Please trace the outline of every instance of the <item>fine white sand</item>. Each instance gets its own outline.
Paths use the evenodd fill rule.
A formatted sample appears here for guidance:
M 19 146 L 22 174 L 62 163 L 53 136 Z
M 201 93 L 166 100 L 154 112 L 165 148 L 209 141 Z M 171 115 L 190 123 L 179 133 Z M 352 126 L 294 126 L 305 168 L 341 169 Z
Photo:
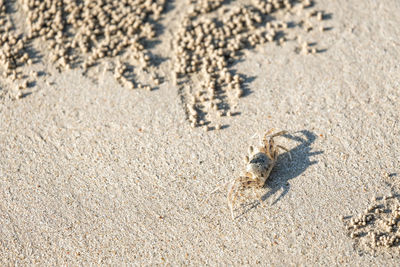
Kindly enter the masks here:
M 179 90 L 170 80 L 171 61 L 165 59 L 158 68 L 167 77 L 157 90 L 152 91 L 123 89 L 100 65 L 98 71 L 85 76 L 77 69 L 45 76 L 23 99 L 13 100 L 3 96 L 0 102 L 0 265 L 67 265 L 108 264 L 119 265 L 133 263 L 140 265 L 168 264 L 173 265 L 306 265 L 397 266 L 399 261 L 398 246 L 381 253 L 366 252 L 350 238 L 341 217 L 361 213 L 374 197 L 400 192 L 400 103 L 400 2 L 396 0 L 378 1 L 316 1 L 316 7 L 331 15 L 324 23 L 331 30 L 323 32 L 316 31 L 306 35 L 323 51 L 314 55 L 295 54 L 295 40 L 281 47 L 270 43 L 244 53 L 243 60 L 234 66 L 237 71 L 251 78 L 247 84 L 250 93 L 238 101 L 237 116 L 220 118 L 224 129 L 205 132 L 202 128 L 191 128 L 187 120 Z M 210 194 L 217 186 L 237 177 L 244 172 L 243 159 L 250 145 L 258 145 L 262 134 L 271 128 L 291 131 L 292 138 L 278 137 L 275 142 L 291 149 L 292 160 L 283 153 L 262 192 L 262 201 L 253 198 L 235 211 L 237 218 L 232 220 L 226 200 L 226 189 Z M 185 7 L 185 1 L 176 1 L 169 4 L 169 11 L 163 15 L 164 31 L 153 51 L 172 59 L 171 40 Z

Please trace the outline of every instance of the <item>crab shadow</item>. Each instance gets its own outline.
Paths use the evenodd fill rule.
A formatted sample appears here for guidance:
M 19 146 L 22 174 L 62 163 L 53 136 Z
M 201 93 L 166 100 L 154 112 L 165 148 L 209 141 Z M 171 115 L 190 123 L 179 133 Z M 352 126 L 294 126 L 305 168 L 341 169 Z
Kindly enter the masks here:
M 271 205 L 274 205 L 281 200 L 287 195 L 291 188 L 290 183 L 291 180 L 299 176 L 309 167 L 319 162 L 311 158 L 325 152 L 323 151 L 313 151 L 311 146 L 317 138 L 315 134 L 307 130 L 303 130 L 295 133 L 301 133 L 302 137 L 297 135 L 289 134 L 281 135 L 296 142 L 300 143 L 288 152 L 283 153 L 278 157 L 277 164 L 273 170 L 269 178 L 264 185 L 264 188 L 268 188 L 270 190 L 262 196 L 259 200 L 244 205 L 245 211 L 241 214 L 243 215 L 253 209 L 258 207 L 261 203 L 275 196 L 280 191 L 282 191 L 278 197 L 273 201 Z

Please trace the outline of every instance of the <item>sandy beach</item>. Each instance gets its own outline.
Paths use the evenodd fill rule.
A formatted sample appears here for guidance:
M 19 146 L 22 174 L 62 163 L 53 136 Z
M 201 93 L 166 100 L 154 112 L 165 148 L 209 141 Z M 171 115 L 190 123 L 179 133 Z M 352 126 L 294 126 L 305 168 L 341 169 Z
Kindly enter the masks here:
M 311 9 L 324 12 L 321 21 L 313 17 L 313 30 L 305 30 L 297 24 L 284 28 L 286 43 L 268 42 L 243 50 L 228 70 L 243 76 L 242 96 L 226 93 L 217 96 L 223 115 L 205 104 L 196 106 L 195 122 L 190 120 L 190 99 L 204 94 L 198 93 L 201 76 L 183 75 L 175 82 L 172 71 L 177 60 L 174 44 L 176 34 L 189 5 L 186 0 L 168 1 L 155 26 L 157 34 L 147 47 L 157 63 L 149 67 L 149 73 L 137 74 L 134 79 L 148 82 L 154 69 L 161 82 L 151 90 L 130 88 L 117 81 L 105 60 L 87 70 L 77 67 L 60 71 L 46 59 L 51 57 L 39 38 L 32 43 L 41 57 L 25 68 L 27 73 L 33 70 L 39 73 L 34 85 L 16 92 L 15 84 L 2 76 L 0 82 L 0 264 L 6 266 L 92 265 L 243 266 L 337 266 L 397 266 L 400 258 L 400 239 L 387 246 L 369 241 L 373 232 L 379 236 L 400 235 L 400 218 L 396 219 L 396 205 L 400 205 L 400 20 L 400 2 L 395 0 L 379 1 L 315 0 Z M 227 187 L 216 188 L 242 175 L 246 167 L 244 160 L 250 145 L 259 147 L 264 133 L 272 129 L 289 131 L 288 135 L 277 137 L 274 142 L 290 149 L 290 154 L 282 150 L 275 166 L 265 185 L 237 203 L 233 220 L 227 201 Z M 350 221 L 377 201 L 385 214 L 394 214 L 392 228 L 385 233 L 377 215 L 364 226 L 349 228 Z M 277 13 L 276 17 L 287 22 L 303 20 L 307 16 L 300 12 L 291 14 Z M 23 26 L 22 8 L 12 1 L 16 8 L 13 18 Z M 220 8 L 225 8 L 250 1 L 231 1 Z M 307 42 L 311 53 L 303 53 L 300 42 Z

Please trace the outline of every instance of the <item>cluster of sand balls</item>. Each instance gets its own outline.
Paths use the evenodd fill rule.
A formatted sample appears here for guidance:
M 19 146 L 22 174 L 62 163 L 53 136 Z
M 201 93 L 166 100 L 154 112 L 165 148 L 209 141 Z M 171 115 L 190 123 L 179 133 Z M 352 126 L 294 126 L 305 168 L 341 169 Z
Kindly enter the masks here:
M 27 47 L 28 38 L 15 30 L 10 15 L 7 11 L 8 8 L 3 0 L 0 0 L 0 68 L 4 80 L 8 80 L 11 82 L 17 81 L 21 82 L 17 85 L 17 89 L 26 89 L 28 85 L 28 81 L 21 68 L 25 64 L 32 65 L 32 60 L 29 55 Z M 17 98 L 22 95 L 20 91 L 18 91 Z
M 396 195 L 391 195 L 380 198 L 376 198 L 370 206 L 362 213 L 356 216 L 351 217 L 345 221 L 346 226 L 349 236 L 355 240 L 357 246 L 362 250 L 375 252 L 390 249 L 395 249 L 399 253 L 400 243 L 400 203 Z
M 254 0 L 251 5 L 240 4 L 226 9 L 221 7 L 223 1 L 212 1 L 202 0 L 195 3 L 183 19 L 181 28 L 177 31 L 174 43 L 176 59 L 173 77 L 176 84 L 183 77 L 197 76 L 199 89 L 197 89 L 186 102 L 187 106 L 188 118 L 192 126 L 204 126 L 208 129 L 207 122 L 201 114 L 206 114 L 206 110 L 215 110 L 217 116 L 229 115 L 229 105 L 222 99 L 237 99 L 244 95 L 243 79 L 239 74 L 234 74 L 230 68 L 233 62 L 238 59 L 241 50 L 269 42 L 277 42 L 281 44 L 285 42 L 284 36 L 277 34 L 287 28 L 287 23 L 280 21 L 267 21 L 268 16 L 278 11 L 290 12 L 295 4 L 300 4 L 303 8 L 311 5 L 310 1 L 268 0 Z M 219 12 L 213 16 L 208 13 L 215 10 Z
M 194 5 L 192 13 L 191 11 L 190 13 L 194 14 L 192 15 L 199 14 L 205 14 L 215 10 L 221 6 L 223 4 L 224 0 L 193 0 L 191 1 Z
M 52 53 L 51 60 L 67 68 L 78 61 L 83 60 L 82 66 L 84 70 L 95 64 L 101 59 L 107 57 L 113 58 L 126 53 L 126 62 L 137 62 L 141 69 L 146 69 L 151 65 L 150 61 L 151 57 L 149 52 L 145 49 L 143 41 L 155 38 L 155 32 L 149 20 L 150 15 L 153 20 L 158 20 L 165 4 L 165 0 L 137 0 L 113 1 L 109 0 L 101 1 L 79 1 L 51 0 L 44 1 L 22 0 L 23 4 L 28 14 L 28 23 L 30 27 L 30 37 L 40 37 L 47 40 Z M 127 69 L 116 66 L 115 72 L 119 82 L 132 88 L 142 87 L 142 85 L 126 78 L 129 74 Z
M 18 76 L 14 70 L 20 65 L 32 62 L 25 50 L 25 46 L 36 39 L 40 39 L 41 51 L 46 49 L 50 52 L 49 59 L 60 70 L 81 66 L 85 71 L 90 67 L 98 63 L 102 59 L 107 57 L 111 60 L 118 61 L 114 70 L 115 76 L 120 83 L 131 88 L 151 88 L 128 78 L 134 76 L 131 72 L 133 68 L 120 67 L 129 63 L 139 70 L 150 71 L 152 54 L 145 48 L 145 42 L 154 38 L 156 34 L 153 28 L 153 22 L 158 20 L 165 5 L 165 0 L 127 0 L 119 1 L 105 0 L 101 1 L 55 0 L 38 1 L 34 0 L 19 0 L 15 3 L 8 3 L 16 10 L 25 16 L 28 30 L 18 36 L 13 29 L 3 1 L 0 2 L 1 10 L 0 26 L 1 36 L 0 56 L 1 62 L 5 69 L 4 75 Z M 158 84 L 159 80 L 153 79 L 154 83 Z

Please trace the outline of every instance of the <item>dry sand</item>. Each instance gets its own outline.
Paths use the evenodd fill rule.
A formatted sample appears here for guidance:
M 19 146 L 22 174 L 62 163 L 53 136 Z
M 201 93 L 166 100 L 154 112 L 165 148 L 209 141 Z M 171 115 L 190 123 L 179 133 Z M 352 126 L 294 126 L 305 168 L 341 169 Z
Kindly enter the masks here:
M 88 78 L 77 69 L 45 76 L 23 99 L 11 100 L 3 94 L 0 107 L 0 265 L 52 265 L 123 264 L 152 265 L 156 264 L 185 265 L 310 265 L 397 266 L 399 246 L 375 253 L 365 250 L 350 236 L 341 217 L 359 214 L 368 207 L 374 197 L 400 192 L 400 121 L 400 64 L 400 4 L 398 0 L 375 1 L 316 0 L 316 7 L 331 15 L 324 25 L 331 27 L 329 31 L 308 33 L 307 40 L 316 42 L 323 52 L 312 55 L 295 54 L 296 41 L 282 46 L 267 44 L 244 53 L 243 60 L 235 65 L 236 70 L 251 78 L 247 83 L 250 93 L 238 102 L 239 115 L 221 119 L 225 129 L 205 132 L 202 128 L 190 128 L 178 89 L 168 78 L 155 91 L 133 90 L 121 87 L 112 76 L 101 67 Z M 289 130 L 293 138 L 277 137 L 277 142 L 291 149 L 292 161 L 285 153 L 281 156 L 263 192 L 261 203 L 251 199 L 236 211 L 238 218 L 231 220 L 225 190 L 210 194 L 217 186 L 242 174 L 248 146 L 258 144 L 260 135 L 271 128 Z M 165 28 L 153 50 L 170 58 L 171 39 L 186 5 L 184 1 L 170 2 L 161 22 Z M 158 70 L 169 78 L 172 63 L 165 59 Z

